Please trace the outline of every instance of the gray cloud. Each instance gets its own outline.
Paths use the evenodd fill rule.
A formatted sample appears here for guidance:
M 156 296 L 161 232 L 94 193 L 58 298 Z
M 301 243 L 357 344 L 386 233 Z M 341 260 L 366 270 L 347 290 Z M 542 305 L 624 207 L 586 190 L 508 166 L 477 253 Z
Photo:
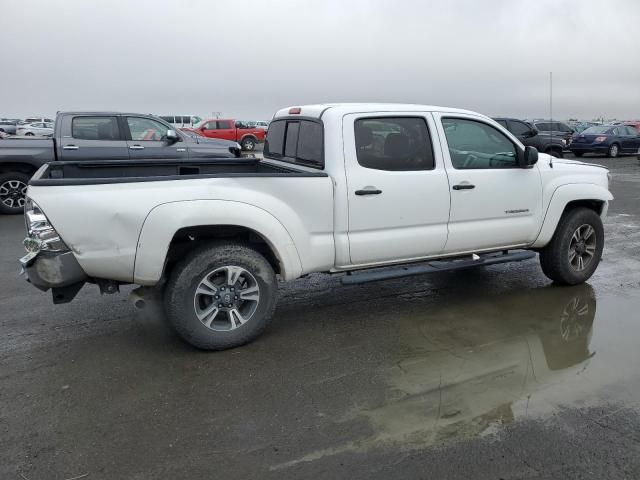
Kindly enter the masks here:
M 554 71 L 554 116 L 640 118 L 640 66 L 638 59 L 640 4 L 637 0 L 592 1 L 588 0 L 500 0 L 404 1 L 400 0 L 254 1 L 80 1 L 0 0 L 0 39 L 3 46 L 0 82 L 0 115 L 50 114 L 67 109 L 106 109 L 161 113 L 209 114 L 215 110 L 237 118 L 269 118 L 277 108 L 293 104 L 347 101 L 376 101 L 421 103 L 464 107 L 492 115 L 548 116 L 548 71 Z

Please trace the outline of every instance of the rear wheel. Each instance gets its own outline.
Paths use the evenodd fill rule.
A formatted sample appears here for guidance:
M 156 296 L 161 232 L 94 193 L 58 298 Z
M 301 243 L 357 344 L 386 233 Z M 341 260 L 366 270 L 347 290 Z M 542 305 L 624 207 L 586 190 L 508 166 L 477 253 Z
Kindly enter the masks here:
M 34 136 L 34 133 L 32 132 L 27 132 L 26 131 L 25 136 Z
M 252 151 L 255 149 L 256 143 L 254 139 L 249 137 L 246 138 L 241 141 L 241 146 L 242 150 L 248 151 Z
M 23 213 L 27 187 L 30 177 L 28 174 L 17 172 L 8 172 L 10 173 L 0 174 L 0 214 L 19 214 Z
M 276 304 L 277 284 L 273 268 L 262 255 L 245 245 L 230 243 L 215 243 L 193 251 L 173 269 L 165 290 L 165 307 L 168 320 L 180 337 L 195 347 L 207 350 L 221 350 L 241 345 L 254 339 L 262 333 L 271 319 Z
M 600 261 L 604 243 L 604 232 L 600 216 L 594 211 L 588 208 L 580 207 L 565 212 L 560 220 L 552 239 L 540 252 L 540 259 L 542 270 L 547 277 L 560 284 L 573 285 L 582 283 L 592 276 Z
M 618 144 L 615 143 L 610 146 L 608 151 L 607 156 L 611 158 L 617 158 L 620 152 L 620 149 Z

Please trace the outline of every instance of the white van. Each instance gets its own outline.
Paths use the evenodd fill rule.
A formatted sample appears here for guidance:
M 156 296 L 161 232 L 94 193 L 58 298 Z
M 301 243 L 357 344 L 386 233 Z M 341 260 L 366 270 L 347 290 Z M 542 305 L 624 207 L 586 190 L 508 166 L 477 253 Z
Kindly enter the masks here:
M 194 115 L 161 115 L 158 117 L 178 128 L 182 128 L 187 127 L 191 128 L 198 124 L 202 121 L 201 117 Z

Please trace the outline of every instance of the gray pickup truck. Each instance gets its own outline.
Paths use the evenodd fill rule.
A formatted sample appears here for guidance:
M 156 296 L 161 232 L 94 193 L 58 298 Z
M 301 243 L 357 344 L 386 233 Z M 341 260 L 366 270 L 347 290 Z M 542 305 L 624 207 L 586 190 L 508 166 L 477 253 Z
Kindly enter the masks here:
M 28 139 L 24 138 L 6 138 L 0 144 L 0 214 L 18 214 L 23 212 L 24 197 L 29 179 L 43 164 L 56 161 L 97 161 L 162 160 L 181 161 L 220 158 L 236 158 L 241 156 L 240 146 L 235 142 L 216 139 L 208 139 L 188 132 L 176 131 L 171 125 L 157 117 L 143 114 L 104 112 L 64 112 L 57 115 L 53 138 Z

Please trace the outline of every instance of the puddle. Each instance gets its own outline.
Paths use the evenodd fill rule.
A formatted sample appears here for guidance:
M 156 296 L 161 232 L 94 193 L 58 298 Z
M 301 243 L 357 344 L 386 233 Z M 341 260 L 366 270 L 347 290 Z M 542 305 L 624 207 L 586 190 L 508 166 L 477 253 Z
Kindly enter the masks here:
M 639 364 L 640 353 L 636 346 L 640 325 L 640 300 L 613 297 L 598 302 L 592 286 L 585 284 L 573 287 L 547 287 L 480 298 L 476 296 L 420 311 L 404 312 L 396 315 L 397 348 L 395 364 L 384 367 L 382 375 L 386 382 L 387 396 L 378 404 L 353 408 L 341 421 L 365 420 L 370 425 L 370 433 L 340 445 L 314 451 L 296 459 L 274 466 L 275 470 L 347 452 L 363 452 L 375 448 L 391 448 L 402 451 L 416 450 L 480 435 L 499 434 L 502 425 L 532 417 L 546 417 L 561 408 L 592 405 L 609 400 L 635 406 L 639 384 L 635 369 L 628 367 Z

